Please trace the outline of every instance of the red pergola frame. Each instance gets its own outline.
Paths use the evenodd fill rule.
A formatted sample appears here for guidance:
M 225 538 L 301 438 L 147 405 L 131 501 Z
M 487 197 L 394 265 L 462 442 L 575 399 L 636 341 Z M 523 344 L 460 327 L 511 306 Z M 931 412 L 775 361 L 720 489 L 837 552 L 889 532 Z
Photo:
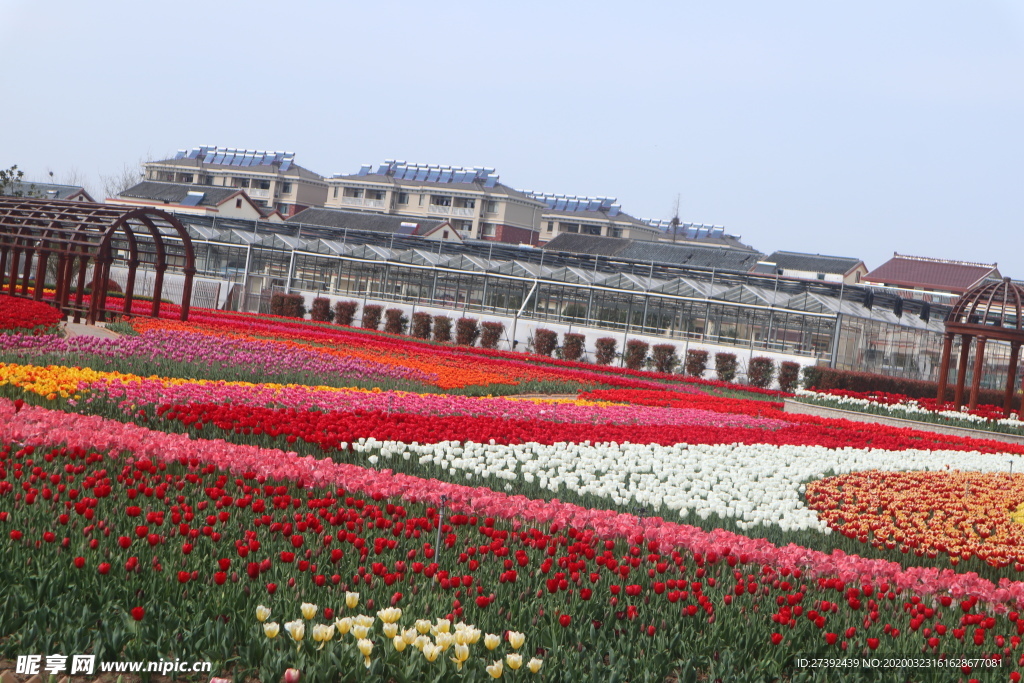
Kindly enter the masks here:
M 0 197 L 0 275 L 9 275 L 8 294 L 17 297 L 20 277 L 20 296 L 29 297 L 32 263 L 36 262 L 35 285 L 32 298 L 43 300 L 47 266 L 51 257 L 56 256 L 57 266 L 55 305 L 75 322 L 80 322 L 84 311 L 83 301 L 88 266 L 93 266 L 90 306 L 86 314 L 86 324 L 94 324 L 108 313 L 117 313 L 106 309 L 106 285 L 113 260 L 112 241 L 119 230 L 126 242 L 128 274 L 124 295 L 124 312 L 130 312 L 134 293 L 136 272 L 142 255 L 152 256 L 155 275 L 151 316 L 159 317 L 164 275 L 168 265 L 162 228 L 173 229 L 182 242 L 185 257 L 184 282 L 180 319 L 187 321 L 195 272 L 195 258 L 190 236 L 184 226 L 171 214 L 152 208 L 128 209 L 95 203 Z M 154 250 L 150 251 L 136 237 L 136 231 L 149 232 Z M 77 274 L 77 279 L 74 305 L 70 304 L 72 281 Z
M 944 402 L 951 362 L 952 344 L 957 334 L 962 338 L 957 369 L 954 402 L 958 411 L 963 405 L 968 361 L 973 338 L 977 338 L 972 380 L 968 407 L 971 411 L 977 406 L 986 345 L 987 340 L 1009 341 L 1011 350 L 1003 403 L 1004 416 L 1009 416 L 1012 406 L 1020 346 L 1024 341 L 1022 310 L 1024 302 L 1024 289 L 1006 277 L 1001 281 L 984 283 L 965 293 L 959 298 L 945 321 L 945 334 L 939 374 L 937 401 Z

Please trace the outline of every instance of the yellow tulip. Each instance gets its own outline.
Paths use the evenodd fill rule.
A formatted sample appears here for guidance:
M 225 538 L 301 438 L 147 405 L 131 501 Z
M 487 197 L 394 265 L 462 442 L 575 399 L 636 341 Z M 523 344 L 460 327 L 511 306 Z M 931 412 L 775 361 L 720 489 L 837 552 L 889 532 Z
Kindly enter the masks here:
M 456 663 L 458 672 L 462 670 L 464 662 L 468 660 L 469 656 L 469 649 L 467 645 L 461 644 L 457 644 L 454 648 L 453 655 L 455 655 L 449 659 L 453 662 Z
M 430 621 L 423 619 L 418 619 L 414 624 L 417 631 L 421 634 L 427 634 L 431 629 L 432 625 Z
M 348 617 L 337 619 L 335 622 L 338 632 L 342 635 L 348 634 L 352 627 L 353 623 L 352 619 Z
M 509 644 L 510 644 L 512 648 L 517 650 L 524 644 L 525 640 L 525 636 L 522 632 L 510 631 L 508 635 Z
M 522 665 L 522 656 L 517 653 L 510 653 L 506 655 L 506 661 L 510 669 L 514 670 L 518 670 Z
M 408 644 L 405 639 L 401 636 L 396 635 L 392 640 L 395 648 L 398 652 L 403 652 L 406 648 Z
M 427 661 L 434 662 L 443 650 L 439 647 L 430 643 L 428 643 L 423 646 L 422 652 Z
M 359 601 L 359 593 L 355 592 L 347 592 L 345 601 L 346 605 L 349 609 L 354 609 L 358 605 Z
M 412 644 L 416 640 L 417 636 L 417 632 L 415 628 L 410 628 L 402 631 L 402 637 L 406 644 Z
M 382 626 L 382 631 L 385 636 L 389 638 L 393 638 L 397 636 L 399 629 L 398 625 L 394 623 L 384 623 Z
M 451 623 L 448 619 L 438 619 L 434 628 L 435 631 L 441 633 L 446 633 L 450 631 Z
M 503 671 L 503 663 L 501 659 L 494 661 L 494 663 L 486 667 L 486 671 L 492 678 L 496 679 L 501 678 Z
M 295 620 L 290 622 L 286 622 L 284 625 L 285 630 L 287 631 L 294 641 L 298 642 L 303 640 L 305 633 L 305 625 L 303 621 L 299 620 Z
M 312 633 L 312 637 L 314 641 L 323 643 L 329 641 L 334 637 L 335 631 L 334 625 L 317 624 L 313 626 Z
M 318 609 L 317 605 L 309 603 L 302 603 L 300 608 L 303 618 L 307 620 L 312 620 L 315 616 Z
M 364 615 L 360 614 L 362 615 L 357 615 L 354 619 L 354 623 L 359 625 L 366 626 L 367 628 L 372 627 L 375 620 L 374 617 L 368 615 Z
M 484 643 L 485 647 L 489 650 L 494 650 L 500 644 L 501 640 L 499 636 L 494 634 L 486 634 L 484 637 Z
M 414 640 L 412 644 L 419 650 L 422 652 L 425 651 L 426 646 L 430 645 L 432 647 L 433 645 L 428 636 L 422 635 L 418 635 Z
M 388 607 L 377 612 L 377 615 L 383 623 L 395 623 L 402 617 L 402 610 L 395 607 Z
M 271 639 L 275 638 L 280 632 L 280 627 L 278 623 L 274 622 L 267 622 L 263 624 L 263 629 L 266 636 Z
M 368 657 L 372 653 L 373 647 L 373 643 L 370 639 L 362 638 L 357 641 L 357 646 L 360 652 L 364 657 Z
M 535 674 L 539 672 L 543 664 L 543 660 L 534 657 L 528 662 L 527 666 L 531 672 Z
M 256 617 L 258 621 L 263 622 L 271 615 L 271 610 L 263 605 L 258 605 L 256 609 Z
M 435 643 L 444 651 L 448 649 L 455 641 L 453 634 L 442 632 L 435 635 Z
M 369 628 L 361 624 L 356 624 L 352 626 L 351 631 L 354 637 L 358 639 L 365 639 L 369 632 Z

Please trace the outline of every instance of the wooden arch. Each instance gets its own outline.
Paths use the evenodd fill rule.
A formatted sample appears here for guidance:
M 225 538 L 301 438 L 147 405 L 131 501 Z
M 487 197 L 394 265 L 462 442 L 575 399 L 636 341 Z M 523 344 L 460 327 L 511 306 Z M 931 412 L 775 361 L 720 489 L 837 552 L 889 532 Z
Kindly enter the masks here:
M 1006 277 L 1002 281 L 985 283 L 967 292 L 958 299 L 945 321 L 945 335 L 939 375 L 937 401 L 944 402 L 951 361 L 952 345 L 956 335 L 962 336 L 957 373 L 954 401 L 958 410 L 963 406 L 968 359 L 973 339 L 977 339 L 969 406 L 973 410 L 977 405 L 987 339 L 1010 342 L 1011 351 L 1004 395 L 1004 416 L 1009 416 L 1012 406 L 1019 352 L 1024 336 L 1022 325 L 1022 307 L 1024 303 L 1024 289 Z
M 184 226 L 171 214 L 152 208 L 128 209 L 95 203 L 0 197 L 0 275 L 9 278 L 6 283 L 0 280 L 0 293 L 6 288 L 9 295 L 43 299 L 47 268 L 50 259 L 56 257 L 56 290 L 53 303 L 66 315 L 79 323 L 84 315 L 88 325 L 104 318 L 106 313 L 121 312 L 106 306 L 106 284 L 115 256 L 115 239 L 124 239 L 124 246 L 118 249 L 129 267 L 122 311 L 131 312 L 137 269 L 143 262 L 155 270 L 151 316 L 159 317 L 165 272 L 168 266 L 165 236 L 176 236 L 181 241 L 184 254 L 184 281 L 180 319 L 187 321 L 195 272 L 195 258 L 190 236 Z M 87 310 L 84 305 L 87 269 L 91 266 L 93 270 L 90 302 Z M 139 236 L 148 234 L 148 239 L 140 241 Z M 76 291 L 73 303 L 71 297 L 73 287 Z M 36 267 L 34 279 L 32 272 L 33 261 Z

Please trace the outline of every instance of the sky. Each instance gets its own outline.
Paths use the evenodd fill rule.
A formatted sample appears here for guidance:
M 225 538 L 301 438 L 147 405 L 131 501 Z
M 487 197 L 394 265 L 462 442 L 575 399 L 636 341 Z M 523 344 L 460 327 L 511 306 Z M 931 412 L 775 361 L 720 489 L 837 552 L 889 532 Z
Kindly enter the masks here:
M 17 164 L 30 180 L 80 180 L 99 198 L 105 176 L 203 144 L 295 152 L 297 163 L 321 174 L 350 173 L 390 158 L 429 164 L 495 167 L 505 185 L 536 191 L 617 197 L 625 212 L 642 218 L 671 218 L 678 197 L 681 220 L 720 225 L 763 253 L 784 250 L 858 257 L 874 269 L 895 253 L 999 264 L 1001 274 L 1024 280 L 1024 3 L 1017 0 L 808 2 L 741 0 L 718 2 L 389 2 L 103 2 L 0 0 L 0 42 L 8 65 L 0 71 L 0 168 Z

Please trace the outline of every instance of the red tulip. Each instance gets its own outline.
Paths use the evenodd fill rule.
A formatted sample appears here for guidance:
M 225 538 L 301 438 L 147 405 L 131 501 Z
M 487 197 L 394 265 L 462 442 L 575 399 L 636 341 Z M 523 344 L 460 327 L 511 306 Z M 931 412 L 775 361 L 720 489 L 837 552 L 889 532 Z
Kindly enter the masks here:
M 84 568 L 85 564 L 85 558 L 80 556 L 79 556 L 74 559 L 74 566 L 79 569 Z
M 563 614 L 559 616 L 558 620 L 561 626 L 564 628 L 569 626 L 571 622 L 571 615 Z
M 277 584 L 275 583 L 267 583 L 266 586 L 267 590 L 269 594 L 273 594 L 276 592 L 277 588 Z
M 177 576 L 179 583 L 186 584 L 191 578 L 191 573 L 186 571 L 179 571 Z
M 782 634 L 776 632 L 771 635 L 771 641 L 773 645 L 778 645 L 782 642 L 783 638 Z
M 145 612 L 144 608 L 140 606 L 135 606 L 130 611 L 132 618 L 136 621 L 140 621 L 144 618 Z
M 226 572 L 219 571 L 214 574 L 214 580 L 217 585 L 222 585 L 226 582 L 227 576 Z
M 105 575 L 109 573 L 111 565 L 105 562 L 98 565 L 98 571 L 101 575 Z
M 12 530 L 9 534 L 10 538 L 15 541 L 19 541 L 24 536 L 20 530 Z

